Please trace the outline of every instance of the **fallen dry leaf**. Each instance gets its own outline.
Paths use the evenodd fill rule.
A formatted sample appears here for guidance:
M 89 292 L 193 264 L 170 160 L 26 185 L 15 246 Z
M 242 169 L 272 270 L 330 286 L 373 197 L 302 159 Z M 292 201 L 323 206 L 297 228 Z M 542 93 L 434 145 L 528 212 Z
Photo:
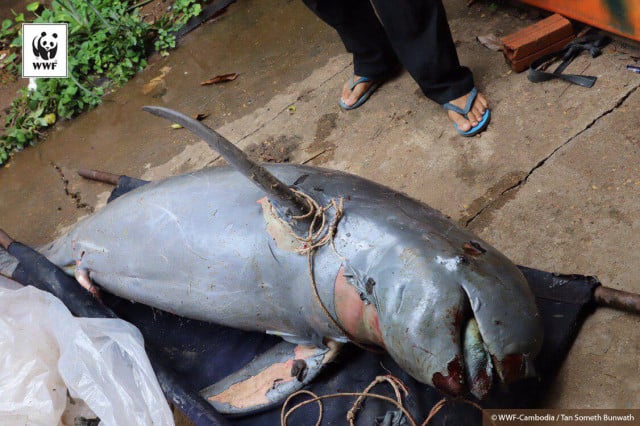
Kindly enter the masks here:
M 205 85 L 220 84 L 219 83 L 227 82 L 235 80 L 238 76 L 238 73 L 232 73 L 230 74 L 219 75 L 207 80 L 200 83 L 200 84 L 204 86 Z

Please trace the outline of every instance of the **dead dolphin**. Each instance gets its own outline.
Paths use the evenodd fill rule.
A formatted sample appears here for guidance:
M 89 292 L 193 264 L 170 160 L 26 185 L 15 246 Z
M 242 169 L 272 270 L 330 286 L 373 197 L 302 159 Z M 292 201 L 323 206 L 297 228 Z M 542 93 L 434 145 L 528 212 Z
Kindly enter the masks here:
M 219 151 L 233 166 L 207 169 L 147 184 L 122 196 L 77 225 L 66 235 L 40 250 L 58 266 L 73 267 L 81 281 L 89 278 L 113 294 L 185 316 L 241 329 L 273 333 L 294 344 L 275 348 L 237 373 L 202 392 L 217 408 L 226 413 L 240 413 L 273 405 L 312 379 L 323 364 L 331 360 L 340 345 L 333 343 L 351 341 L 383 348 L 413 377 L 455 396 L 470 391 L 480 397 L 486 394 L 494 380 L 507 382 L 532 375 L 531 363 L 542 345 L 542 326 L 532 294 L 523 275 L 503 254 L 433 209 L 394 190 L 348 173 L 298 165 L 256 165 L 213 130 L 176 112 L 156 107 L 147 109 L 191 129 Z M 11 264 L 0 256 L 0 265 L 9 273 Z M 247 184 L 247 176 L 257 185 Z

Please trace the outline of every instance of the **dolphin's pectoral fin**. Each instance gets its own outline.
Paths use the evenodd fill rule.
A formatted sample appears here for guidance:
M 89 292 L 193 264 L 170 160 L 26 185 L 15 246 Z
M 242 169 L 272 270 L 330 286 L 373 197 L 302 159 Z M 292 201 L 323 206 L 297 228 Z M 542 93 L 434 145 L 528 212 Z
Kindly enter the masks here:
M 283 342 L 278 344 L 263 354 L 257 357 L 243 368 L 199 392 L 206 399 L 221 413 L 235 415 L 246 414 L 267 409 L 281 403 L 291 394 L 301 389 L 318 375 L 324 365 L 333 360 L 342 345 L 330 340 L 325 348 L 299 345 Z

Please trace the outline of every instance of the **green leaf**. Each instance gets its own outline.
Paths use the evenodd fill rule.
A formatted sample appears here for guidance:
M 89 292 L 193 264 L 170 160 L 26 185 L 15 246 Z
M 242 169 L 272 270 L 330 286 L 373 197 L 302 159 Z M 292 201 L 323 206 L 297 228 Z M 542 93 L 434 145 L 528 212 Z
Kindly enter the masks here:
M 30 113 L 29 116 L 30 117 L 36 118 L 42 116 L 42 115 L 44 111 L 44 107 L 41 107 L 36 110 Z
M 46 127 L 49 125 L 48 121 L 44 118 L 39 118 L 35 120 L 34 119 L 34 124 L 40 127 Z
M 64 91 L 65 94 L 71 96 L 75 95 L 78 91 L 78 87 L 76 86 L 68 86 Z
M 39 7 L 40 7 L 40 3 L 38 2 L 34 2 L 27 5 L 26 10 L 30 12 L 36 12 Z

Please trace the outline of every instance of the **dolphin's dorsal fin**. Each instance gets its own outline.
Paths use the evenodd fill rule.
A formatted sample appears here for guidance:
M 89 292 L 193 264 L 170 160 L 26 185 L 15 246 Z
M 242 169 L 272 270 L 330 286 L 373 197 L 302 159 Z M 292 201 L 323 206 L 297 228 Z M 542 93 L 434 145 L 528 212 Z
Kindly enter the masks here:
M 310 212 L 311 207 L 304 197 L 294 191 L 259 164 L 253 161 L 241 150 L 217 132 L 200 122 L 179 112 L 167 108 L 154 106 L 144 106 L 143 110 L 183 126 L 202 139 L 214 150 L 220 154 L 227 162 L 256 185 L 267 193 L 270 200 L 284 217 L 290 220 L 295 216 L 300 217 L 311 217 Z

